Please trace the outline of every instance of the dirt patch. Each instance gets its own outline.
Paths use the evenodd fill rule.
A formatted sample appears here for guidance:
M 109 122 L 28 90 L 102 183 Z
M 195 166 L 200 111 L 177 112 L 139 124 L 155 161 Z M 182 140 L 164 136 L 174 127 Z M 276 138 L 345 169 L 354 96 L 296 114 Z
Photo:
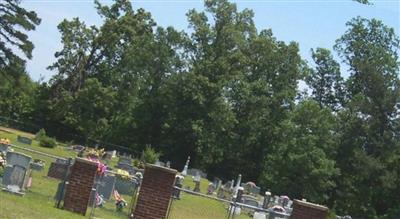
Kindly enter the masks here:
M 15 134 L 25 136 L 25 137 L 34 138 L 34 135 L 30 133 L 24 132 L 10 128 L 0 126 L 0 131 L 1 131 L 11 134 Z

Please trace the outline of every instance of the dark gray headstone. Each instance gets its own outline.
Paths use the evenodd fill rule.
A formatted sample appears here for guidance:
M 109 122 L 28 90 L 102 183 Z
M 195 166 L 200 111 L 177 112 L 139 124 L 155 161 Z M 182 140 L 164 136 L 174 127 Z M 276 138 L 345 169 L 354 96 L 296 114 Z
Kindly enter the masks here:
M 64 180 L 68 172 L 68 170 L 70 166 L 67 162 L 67 164 L 52 162 L 50 165 L 47 175 L 49 177 L 55 178 L 60 180 Z
M 32 143 L 32 139 L 18 135 L 17 137 L 17 141 L 25 144 L 31 145 Z
M 4 169 L 4 173 L 2 179 L 2 184 L 5 185 L 10 185 L 11 181 L 11 177 L 13 170 L 13 166 L 6 166 Z
M 250 205 L 250 206 L 259 207 L 259 205 L 258 201 L 254 198 L 252 198 L 244 197 L 243 200 L 243 204 Z
M 13 165 L 15 166 L 8 166 L 5 168 L 5 172 L 3 178 L 3 185 L 7 186 L 9 185 L 13 185 L 17 186 L 21 189 L 25 188 L 24 187 L 27 175 L 27 169 L 23 167 L 18 165 Z
M 261 188 L 257 186 L 253 183 L 251 182 L 247 182 L 249 183 L 242 183 L 241 185 L 244 189 L 246 194 L 247 193 L 255 195 L 258 195 L 260 192 Z
M 72 148 L 74 151 L 79 152 L 85 149 L 85 147 L 81 145 L 73 145 Z
M 57 158 L 55 162 L 61 164 L 67 164 L 68 162 L 68 160 L 67 159 Z
M 133 191 L 135 190 L 136 184 L 134 180 L 130 179 L 123 179 L 119 177 L 116 177 L 115 185 L 115 189 L 121 194 L 132 195 Z
M 32 159 L 31 157 L 21 153 L 15 152 L 8 152 L 6 155 L 6 157 L 7 165 L 11 166 L 18 165 L 25 168 L 25 169 L 29 169 Z
M 45 164 L 43 163 L 32 163 L 31 162 L 30 167 L 32 170 L 41 171 L 44 169 Z
M 98 191 L 99 195 L 102 195 L 104 199 L 110 199 L 111 196 L 114 189 L 115 184 L 116 180 L 116 177 L 114 176 L 104 176 L 101 180 L 98 185 Z
M 7 153 L 9 150 L 9 145 L 4 144 L 0 144 L 0 153 Z

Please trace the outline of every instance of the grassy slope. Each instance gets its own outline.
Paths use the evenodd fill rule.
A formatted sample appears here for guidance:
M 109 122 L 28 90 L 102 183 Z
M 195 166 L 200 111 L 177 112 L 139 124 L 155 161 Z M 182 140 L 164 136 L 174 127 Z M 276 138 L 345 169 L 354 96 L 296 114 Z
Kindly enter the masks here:
M 49 218 L 66 219 L 71 219 L 88 218 L 91 209 L 89 207 L 86 218 L 77 214 L 55 208 L 55 202 L 53 198 L 59 182 L 60 181 L 46 177 L 49 166 L 53 159 L 40 155 L 16 149 L 18 151 L 35 158 L 44 160 L 46 163 L 45 169 L 41 172 L 33 171 L 32 189 L 31 187 L 24 197 L 17 196 L 4 192 L 0 192 L 0 219 L 45 219 Z M 171 210 L 171 219 L 186 219 L 190 218 L 197 219 L 221 219 L 227 217 L 226 206 L 220 202 L 188 194 L 182 194 L 182 199 L 178 201 L 173 202 Z M 0 127 L 0 138 L 9 138 L 13 144 L 14 144 L 50 154 L 65 157 L 75 157 L 76 153 L 72 151 L 67 151 L 62 147 L 58 147 L 53 149 L 40 147 L 37 141 L 33 141 L 31 146 L 20 143 L 16 141 L 17 135 L 20 135 L 32 138 L 33 135 L 15 130 L 7 129 Z M 109 200 L 106 204 L 104 208 L 96 208 L 95 213 L 95 218 L 104 218 L 108 219 L 119 218 L 126 218 L 128 210 L 126 207 L 123 212 L 115 212 L 114 200 Z M 194 188 L 194 182 L 188 177 L 184 182 L 184 187 Z M 201 185 L 201 192 L 205 193 L 209 182 L 202 178 Z M 235 217 L 236 219 L 245 218 L 249 218 L 246 216 Z M 124 197 L 128 202 L 132 199 L 129 197 Z

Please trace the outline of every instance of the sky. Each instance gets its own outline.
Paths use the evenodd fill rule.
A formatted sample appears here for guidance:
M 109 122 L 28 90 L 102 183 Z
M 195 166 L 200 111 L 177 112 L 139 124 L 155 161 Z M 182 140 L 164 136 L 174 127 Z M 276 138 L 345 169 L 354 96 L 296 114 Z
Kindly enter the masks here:
M 398 36 L 400 32 L 400 0 L 374 0 L 372 5 L 365 5 L 349 0 L 239 0 L 230 2 L 236 3 L 240 11 L 246 8 L 252 9 L 255 14 L 254 20 L 258 31 L 265 29 L 271 29 L 277 39 L 287 42 L 294 41 L 299 43 L 302 58 L 312 63 L 310 49 L 320 47 L 331 49 L 338 38 L 347 30 L 346 23 L 353 18 L 359 16 L 367 18 L 376 18 L 383 21 L 387 26 L 394 28 Z M 47 81 L 56 73 L 45 68 L 55 62 L 54 53 L 62 48 L 60 37 L 57 26 L 63 19 L 71 19 L 77 16 L 87 24 L 99 26 L 103 22 L 95 11 L 93 0 L 24 0 L 21 5 L 29 10 L 34 10 L 42 20 L 36 30 L 28 33 L 29 38 L 34 44 L 33 58 L 27 62 L 27 70 L 32 79 L 36 81 L 40 79 Z M 172 26 L 179 30 L 188 30 L 188 23 L 185 13 L 194 8 L 200 11 L 204 9 L 202 0 L 135 0 L 131 2 L 135 9 L 142 8 L 150 12 L 158 25 L 163 27 Z M 111 4 L 111 0 L 103 1 L 104 4 Z M 343 72 L 345 78 L 347 73 Z

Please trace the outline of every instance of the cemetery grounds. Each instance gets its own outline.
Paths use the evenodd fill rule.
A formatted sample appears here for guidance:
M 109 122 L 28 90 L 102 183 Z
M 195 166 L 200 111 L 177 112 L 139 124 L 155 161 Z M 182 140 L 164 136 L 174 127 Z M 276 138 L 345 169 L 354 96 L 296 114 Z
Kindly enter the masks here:
M 54 159 L 46 156 L 24 150 L 13 148 L 15 151 L 23 153 L 30 156 L 34 159 L 39 159 L 44 160 L 46 164 L 44 170 L 40 171 L 33 171 L 32 187 L 28 189 L 24 197 L 0 191 L 0 219 L 55 219 L 69 219 L 88 218 L 91 210 L 89 206 L 85 217 L 78 214 L 56 208 L 54 198 L 59 180 L 47 177 L 47 174 L 50 164 Z M 182 193 L 181 200 L 176 200 L 172 202 L 169 218 L 172 219 L 222 219 L 227 217 L 226 204 L 213 200 L 198 196 Z M 56 148 L 48 148 L 40 147 L 37 141 L 33 140 L 32 145 L 28 145 L 17 142 L 17 136 L 19 135 L 31 138 L 35 138 L 33 134 L 22 132 L 17 130 L 0 127 L 0 138 L 6 138 L 10 139 L 12 144 L 57 156 L 64 157 L 76 157 L 77 153 L 70 150 L 65 150 L 66 145 L 60 143 Z M 127 218 L 129 208 L 126 206 L 122 212 L 115 211 L 115 201 L 111 199 L 106 202 L 104 208 L 95 208 L 95 218 L 113 219 L 116 218 Z M 202 178 L 200 186 L 202 194 L 206 192 L 209 181 Z M 193 183 L 190 179 L 185 181 L 183 186 L 193 188 Z M 235 219 L 245 219 L 251 217 L 245 214 L 235 216 Z M 117 162 L 117 157 L 110 161 L 109 165 L 113 167 Z M 130 201 L 131 197 L 123 195 L 125 200 Z

